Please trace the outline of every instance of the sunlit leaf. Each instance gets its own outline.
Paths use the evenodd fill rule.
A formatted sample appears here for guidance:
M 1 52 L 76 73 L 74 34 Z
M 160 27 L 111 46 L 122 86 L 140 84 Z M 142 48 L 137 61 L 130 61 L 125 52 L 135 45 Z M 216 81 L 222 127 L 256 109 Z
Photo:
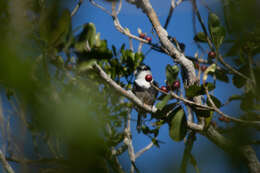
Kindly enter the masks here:
M 171 95 L 166 95 L 161 101 L 156 104 L 157 109 L 162 110 L 164 107 L 168 102 L 171 98 Z
M 91 69 L 92 67 L 96 62 L 96 60 L 94 59 L 90 59 L 92 60 L 85 61 L 79 65 L 79 68 L 78 68 L 80 72 L 81 72 Z
M 172 83 L 177 80 L 178 75 L 179 71 L 179 69 L 177 65 L 172 66 L 168 64 L 166 67 L 166 78 L 168 85 L 174 84 Z

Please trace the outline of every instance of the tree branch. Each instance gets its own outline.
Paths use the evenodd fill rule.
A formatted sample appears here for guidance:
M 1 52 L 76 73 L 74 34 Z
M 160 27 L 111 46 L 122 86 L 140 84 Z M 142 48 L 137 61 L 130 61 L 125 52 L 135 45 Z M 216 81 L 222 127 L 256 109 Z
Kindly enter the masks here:
M 131 128 L 130 130 L 131 124 L 131 112 L 130 110 L 127 114 L 127 120 L 126 124 L 127 122 L 125 129 L 125 135 L 124 142 L 128 147 L 128 153 L 130 158 L 131 164 L 131 173 L 134 173 L 134 170 L 137 170 L 137 172 L 139 172 L 137 168 L 135 164 L 135 160 L 136 158 L 133 145 L 132 143 Z
M 81 5 L 83 1 L 84 0 L 79 0 L 77 4 L 71 13 L 71 17 L 73 17 L 77 12 Z
M 10 165 L 7 161 L 1 149 L 0 151 L 0 160 L 2 163 L 3 168 L 4 168 L 7 173 L 15 173 L 11 166 Z
M 251 82 L 253 81 L 245 75 L 241 73 L 235 69 L 230 65 L 226 63 L 221 55 L 220 55 L 217 57 L 218 59 L 221 63 L 223 65 L 232 72 L 232 73 L 237 75 L 245 79 L 250 81 Z
M 227 138 L 226 138 L 223 136 L 217 131 L 216 131 L 212 125 L 209 125 L 208 129 L 204 131 L 200 132 L 200 133 L 206 137 L 211 141 L 221 148 L 225 151 L 229 153 L 232 151 L 235 151 L 241 158 L 247 162 L 248 167 L 250 171 L 248 172 L 253 173 L 259 173 L 260 171 L 260 164 L 255 152 L 252 148 L 251 146 L 247 145 L 237 148 L 235 144 L 234 144 Z
M 136 159 L 137 158 L 143 154 L 143 153 L 147 151 L 151 148 L 152 148 L 152 147 L 154 143 L 152 142 L 145 147 L 139 151 L 134 155 L 136 155 Z

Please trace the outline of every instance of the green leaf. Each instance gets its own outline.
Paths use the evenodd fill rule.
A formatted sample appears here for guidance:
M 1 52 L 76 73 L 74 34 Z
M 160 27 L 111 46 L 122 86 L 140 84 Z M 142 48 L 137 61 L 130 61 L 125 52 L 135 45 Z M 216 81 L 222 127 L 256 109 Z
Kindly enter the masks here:
M 210 95 L 211 98 L 217 108 L 220 108 L 222 105 L 221 101 L 219 99 L 212 95 Z M 206 102 L 208 103 L 206 104 L 212 106 L 209 100 L 209 99 L 208 97 Z
M 169 130 L 170 136 L 173 140 L 178 142 L 179 141 L 183 140 L 183 139 L 186 135 L 187 130 L 186 117 L 183 109 L 182 108 L 181 106 L 180 108 L 177 112 L 173 117 L 170 123 L 170 128 Z
M 80 33 L 79 38 L 79 42 L 84 42 L 84 44 L 87 40 L 88 42 L 88 43 L 91 49 L 94 46 L 96 34 L 96 29 L 94 24 L 92 23 L 88 23 L 86 24 L 85 24 L 82 32 Z
M 211 37 L 216 48 L 218 49 L 222 43 L 225 37 L 225 28 L 222 26 L 221 25 L 219 18 L 216 14 L 212 13 L 210 13 L 208 19 L 208 26 Z
M 125 44 L 122 44 L 121 48 L 120 49 L 121 54 L 123 52 L 121 51 L 125 49 Z
M 228 83 L 229 81 L 229 77 L 228 79 L 227 73 L 221 70 L 218 70 L 218 68 L 215 72 L 216 78 L 221 81 Z
M 157 111 L 155 114 L 156 117 L 165 117 L 166 114 L 172 110 L 177 106 L 177 102 L 173 103 L 171 103 L 164 106 L 163 109 Z
M 246 84 L 246 80 L 243 78 L 237 75 L 233 75 L 232 81 L 234 85 L 238 88 L 241 88 L 242 87 Z
M 179 69 L 177 65 L 172 66 L 168 64 L 166 67 L 166 78 L 167 82 L 169 85 L 173 84 L 173 82 L 177 80 L 178 75 L 179 71 Z
M 85 61 L 79 65 L 79 68 L 78 68 L 80 72 L 81 72 L 91 69 L 92 67 L 96 62 L 96 60 L 94 59 L 90 59 L 92 60 Z
M 202 85 L 199 86 L 195 84 L 196 85 L 192 85 L 185 89 L 186 93 L 185 91 L 187 97 L 190 98 L 200 95 L 202 95 L 206 94 L 204 86 Z M 215 89 L 215 85 L 211 83 L 206 83 L 206 85 L 208 89 L 208 91 L 211 91 Z
M 208 91 L 211 91 L 215 89 L 215 85 L 212 83 L 207 82 L 206 85 L 206 86 L 208 89 Z M 204 89 L 203 92 L 204 95 L 206 93 Z
M 144 56 L 142 53 L 137 53 L 139 52 L 135 53 L 135 68 L 134 69 L 137 67 L 143 62 Z
M 228 100 L 229 102 L 235 100 L 241 100 L 242 98 L 242 96 L 240 95 L 233 95 L 231 96 L 230 96 Z
M 212 111 L 208 112 L 209 114 L 209 116 L 206 116 L 205 121 L 205 127 L 208 127 L 209 126 L 211 121 L 213 117 L 214 112 Z
M 198 95 L 201 95 L 202 94 L 201 90 L 202 92 L 202 87 L 197 85 L 192 85 L 187 88 L 186 89 L 186 96 L 189 98 L 191 98 Z
M 218 16 L 214 13 L 209 13 L 208 20 L 208 28 L 211 30 L 213 28 L 220 26 L 220 21 Z
M 116 48 L 113 44 L 112 47 L 112 51 L 115 57 L 116 56 L 117 56 Z
M 212 28 L 211 33 L 211 35 L 213 42 L 217 49 L 218 49 L 223 42 L 223 41 L 225 37 L 225 28 L 222 26 L 218 26 L 220 27 Z
M 199 42 L 207 42 L 207 37 L 204 32 L 198 32 L 196 36 L 195 34 L 194 41 Z
M 208 74 L 209 72 L 214 73 L 216 69 L 216 64 L 214 64 L 216 63 L 212 64 L 208 67 L 207 68 L 205 72 L 204 73 L 203 77 L 203 81 L 206 81 L 208 76 Z
M 59 19 L 58 23 L 56 27 L 52 33 L 52 37 L 51 44 L 55 46 L 57 46 L 63 43 L 67 40 L 68 33 L 70 32 L 71 28 L 71 20 L 70 11 L 68 10 L 64 10 L 60 18 Z
M 230 47 L 225 56 L 233 56 L 238 55 L 242 45 L 241 46 L 241 41 L 236 41 L 238 42 L 234 42 L 234 44 Z
M 168 102 L 171 98 L 171 95 L 166 95 L 161 101 L 156 104 L 157 109 L 162 110 L 164 107 Z
M 244 93 L 246 94 L 242 95 L 242 100 L 240 106 L 241 109 L 245 111 L 253 110 L 255 106 L 255 98 L 256 96 L 251 92 L 247 92 L 249 93 Z

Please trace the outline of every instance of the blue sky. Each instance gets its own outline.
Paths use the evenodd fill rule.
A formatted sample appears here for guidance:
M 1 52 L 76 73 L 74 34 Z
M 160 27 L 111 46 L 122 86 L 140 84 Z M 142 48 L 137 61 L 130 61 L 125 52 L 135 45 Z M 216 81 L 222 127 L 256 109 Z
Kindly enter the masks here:
M 158 139 L 164 142 L 159 148 L 154 147 L 137 159 L 137 167 L 143 172 L 147 172 L 151 173 L 156 172 L 178 172 L 181 161 L 184 148 L 184 142 L 173 142 L 169 137 L 167 124 L 160 129 L 160 134 Z M 114 26 L 112 18 L 99 9 L 91 5 L 88 1 L 85 1 L 73 19 L 73 26 L 74 28 L 85 23 L 90 22 L 94 23 L 98 32 L 101 32 L 101 39 L 107 39 L 110 49 L 113 43 L 118 49 L 124 42 L 129 49 L 128 38 L 117 31 Z M 206 139 L 198 134 L 197 139 L 192 152 L 197 160 L 201 172 L 213 173 L 224 172 L 232 172 L 232 169 L 228 165 L 228 160 L 223 156 L 224 152 Z M 192 56 L 198 50 L 196 45 L 193 40 L 192 11 L 191 3 L 186 1 L 176 8 L 173 14 L 172 19 L 168 27 L 168 34 L 175 37 L 180 41 L 186 44 L 186 49 L 185 54 Z M 137 35 L 137 28 L 141 28 L 143 32 L 147 32 L 148 36 L 152 36 L 151 31 L 152 27 L 148 19 L 141 11 L 134 6 L 123 1 L 123 6 L 121 12 L 118 17 L 122 26 L 129 28 L 131 32 Z M 152 50 L 146 57 L 144 62 L 150 66 L 152 70 L 154 79 L 159 82 L 160 85 L 164 85 L 165 75 L 165 71 L 164 69 L 167 64 L 173 64 L 172 58 Z M 163 25 L 165 22 L 170 4 L 170 0 L 151 0 L 151 2 L 158 15 L 159 19 Z M 217 82 L 217 89 L 215 92 L 216 96 L 224 103 L 230 95 L 240 92 L 239 90 L 227 84 Z M 147 145 L 151 140 L 142 134 L 137 134 L 135 130 L 133 131 L 133 139 L 135 150 L 137 151 Z M 231 107 L 224 109 L 223 110 L 230 114 L 237 113 L 237 109 L 238 103 L 231 103 Z M 127 151 L 120 159 L 125 169 L 129 169 L 129 163 Z M 199 9 L 204 21 L 207 22 L 207 9 L 200 4 L 199 5 Z M 211 0 L 209 5 L 213 10 L 217 10 L 220 7 L 216 0 Z M 142 47 L 144 54 L 150 47 L 146 45 Z M 134 40 L 134 47 L 136 51 L 139 43 Z M 187 172 L 196 172 L 190 165 Z M 135 129 L 136 124 L 132 121 L 132 130 Z M 109 2 L 104 5 L 110 10 Z M 200 52 L 200 55 L 207 55 L 207 52 Z M 197 23 L 197 31 L 201 31 L 200 27 Z M 136 113 L 134 110 L 133 118 L 136 118 Z M 152 37 L 154 43 L 157 39 Z M 209 48 L 205 46 L 205 50 L 209 50 Z

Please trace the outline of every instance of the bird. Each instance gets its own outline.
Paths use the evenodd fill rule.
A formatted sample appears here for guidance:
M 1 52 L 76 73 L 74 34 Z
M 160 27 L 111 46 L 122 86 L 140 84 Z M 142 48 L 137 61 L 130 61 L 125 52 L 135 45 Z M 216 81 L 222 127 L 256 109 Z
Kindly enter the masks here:
M 142 65 L 138 66 L 134 73 L 135 79 L 134 81 L 132 90 L 133 92 L 143 103 L 148 105 L 152 107 L 155 101 L 158 94 L 158 91 L 150 84 L 152 83 L 156 86 L 158 87 L 158 83 L 152 79 L 152 75 L 150 67 L 144 64 L 140 64 Z M 136 109 L 138 113 L 137 128 L 138 133 L 140 133 L 141 129 L 142 121 L 142 117 L 144 117 L 146 116 L 146 112 L 137 108 Z M 147 81 L 148 74 L 150 76 L 150 80 Z

